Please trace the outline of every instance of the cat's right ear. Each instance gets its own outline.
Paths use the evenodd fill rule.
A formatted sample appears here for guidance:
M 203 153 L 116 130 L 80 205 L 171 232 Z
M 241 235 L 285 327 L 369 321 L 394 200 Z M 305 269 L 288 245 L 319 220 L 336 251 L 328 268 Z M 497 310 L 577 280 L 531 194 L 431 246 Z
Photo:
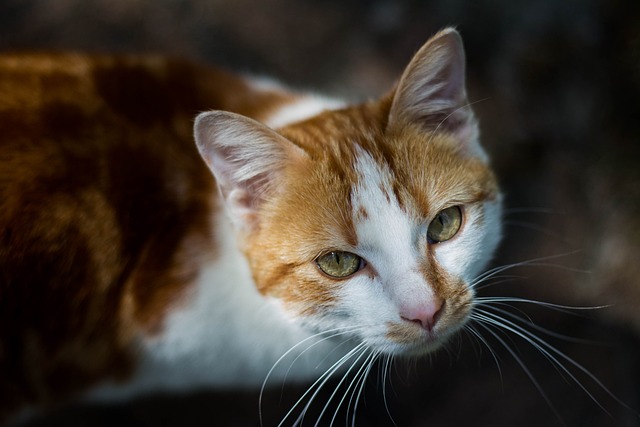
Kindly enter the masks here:
M 270 194 L 277 189 L 287 162 L 300 160 L 306 156 L 304 151 L 276 132 L 263 124 L 238 114 L 220 111 L 201 113 L 196 119 L 194 129 L 195 140 L 199 151 L 209 168 L 214 175 L 233 223 L 240 229 L 250 232 L 258 221 L 258 213 L 261 205 Z
M 404 72 L 395 90 L 389 116 L 389 126 L 397 126 L 401 128 L 408 123 L 415 123 L 431 130 L 447 131 L 456 136 L 468 153 L 483 156 L 482 151 L 478 143 L 478 128 L 476 120 L 467 98 L 465 83 L 465 55 L 461 37 L 455 29 L 447 28 L 434 36 L 416 53 Z

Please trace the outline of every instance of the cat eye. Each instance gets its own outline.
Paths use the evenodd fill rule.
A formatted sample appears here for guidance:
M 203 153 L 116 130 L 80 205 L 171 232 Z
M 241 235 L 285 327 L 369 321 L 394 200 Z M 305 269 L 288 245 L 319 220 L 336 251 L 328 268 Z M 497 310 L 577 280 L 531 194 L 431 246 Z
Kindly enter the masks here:
M 462 221 L 462 212 L 460 206 L 454 206 L 443 210 L 438 213 L 428 226 L 427 235 L 428 242 L 432 244 L 446 241 L 454 237 L 461 227 Z
M 316 259 L 316 263 L 321 271 L 332 278 L 345 278 L 353 274 L 362 268 L 364 261 L 358 256 L 350 252 L 338 251 L 332 251 L 320 256 Z

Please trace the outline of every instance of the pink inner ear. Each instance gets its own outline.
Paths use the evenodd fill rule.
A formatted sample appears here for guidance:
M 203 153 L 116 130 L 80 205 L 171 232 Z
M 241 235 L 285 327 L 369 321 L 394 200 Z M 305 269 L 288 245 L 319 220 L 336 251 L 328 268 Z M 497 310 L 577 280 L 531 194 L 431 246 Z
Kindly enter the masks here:
M 288 140 L 267 126 L 252 119 L 233 113 L 218 111 L 200 114 L 195 122 L 195 138 L 199 151 L 215 177 L 226 205 L 234 221 L 242 226 L 253 227 L 252 222 L 264 198 L 276 185 L 295 150 L 301 151 Z

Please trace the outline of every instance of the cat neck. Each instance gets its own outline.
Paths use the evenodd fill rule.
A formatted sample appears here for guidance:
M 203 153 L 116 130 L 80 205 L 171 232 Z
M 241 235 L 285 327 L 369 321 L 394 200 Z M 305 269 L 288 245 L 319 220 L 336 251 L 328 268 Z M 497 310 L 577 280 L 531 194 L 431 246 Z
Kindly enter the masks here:
M 215 261 L 203 266 L 199 276 L 187 293 L 181 306 L 167 315 L 161 332 L 140 340 L 140 357 L 134 377 L 125 383 L 110 383 L 102 385 L 88 395 L 89 399 L 109 400 L 126 398 L 142 393 L 161 390 L 176 391 L 192 389 L 196 386 L 237 387 L 257 387 L 265 380 L 265 374 L 273 368 L 267 385 L 280 386 L 286 378 L 287 382 L 306 381 L 327 369 L 352 347 L 349 343 L 341 343 L 336 351 L 336 340 L 324 340 L 326 335 L 316 337 L 287 320 L 276 302 L 264 298 L 255 288 L 247 262 L 238 248 L 231 232 L 218 232 L 216 241 L 219 255 Z M 229 219 L 221 212 L 214 217 L 217 230 L 231 230 Z
M 211 234 L 214 241 L 207 253 L 198 253 L 197 277 L 190 285 L 174 308 L 165 315 L 159 328 L 142 337 L 139 342 L 140 355 L 133 378 L 124 383 L 105 383 L 87 395 L 89 399 L 119 399 L 154 390 L 184 390 L 199 386 L 212 386 L 255 387 L 265 381 L 265 373 L 274 368 L 269 377 L 269 384 L 279 386 L 286 377 L 287 381 L 304 381 L 316 377 L 318 372 L 327 369 L 353 346 L 348 343 L 342 343 L 336 351 L 336 340 L 327 340 L 325 335 L 316 337 L 288 320 L 275 300 L 266 298 L 257 291 L 246 258 L 238 246 L 237 239 L 227 214 L 217 201 L 219 194 L 212 194 Z M 270 127 L 276 128 L 314 116 L 322 111 L 342 107 L 343 101 L 310 95 L 293 96 L 278 108 L 253 113 Z M 282 90 L 272 82 L 257 80 L 251 83 L 256 91 Z M 192 244 L 187 236 L 183 245 Z

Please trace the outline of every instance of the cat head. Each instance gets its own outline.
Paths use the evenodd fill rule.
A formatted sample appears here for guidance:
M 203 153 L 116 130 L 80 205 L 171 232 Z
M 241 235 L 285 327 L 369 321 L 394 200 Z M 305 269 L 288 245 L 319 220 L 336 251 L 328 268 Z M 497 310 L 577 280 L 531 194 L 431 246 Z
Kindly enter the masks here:
M 258 292 L 277 303 L 289 318 L 314 332 L 345 330 L 375 350 L 396 354 L 420 354 L 436 348 L 465 323 L 472 307 L 474 294 L 472 283 L 491 256 L 500 238 L 501 195 L 485 154 L 479 144 L 477 123 L 467 101 L 465 86 L 465 62 L 461 39 L 455 30 L 447 29 L 434 36 L 417 52 L 393 90 L 379 100 L 325 113 L 275 130 L 246 117 L 218 110 L 198 116 L 194 130 L 198 148 L 215 176 L 228 211 L 237 230 L 241 246 L 248 258 Z

